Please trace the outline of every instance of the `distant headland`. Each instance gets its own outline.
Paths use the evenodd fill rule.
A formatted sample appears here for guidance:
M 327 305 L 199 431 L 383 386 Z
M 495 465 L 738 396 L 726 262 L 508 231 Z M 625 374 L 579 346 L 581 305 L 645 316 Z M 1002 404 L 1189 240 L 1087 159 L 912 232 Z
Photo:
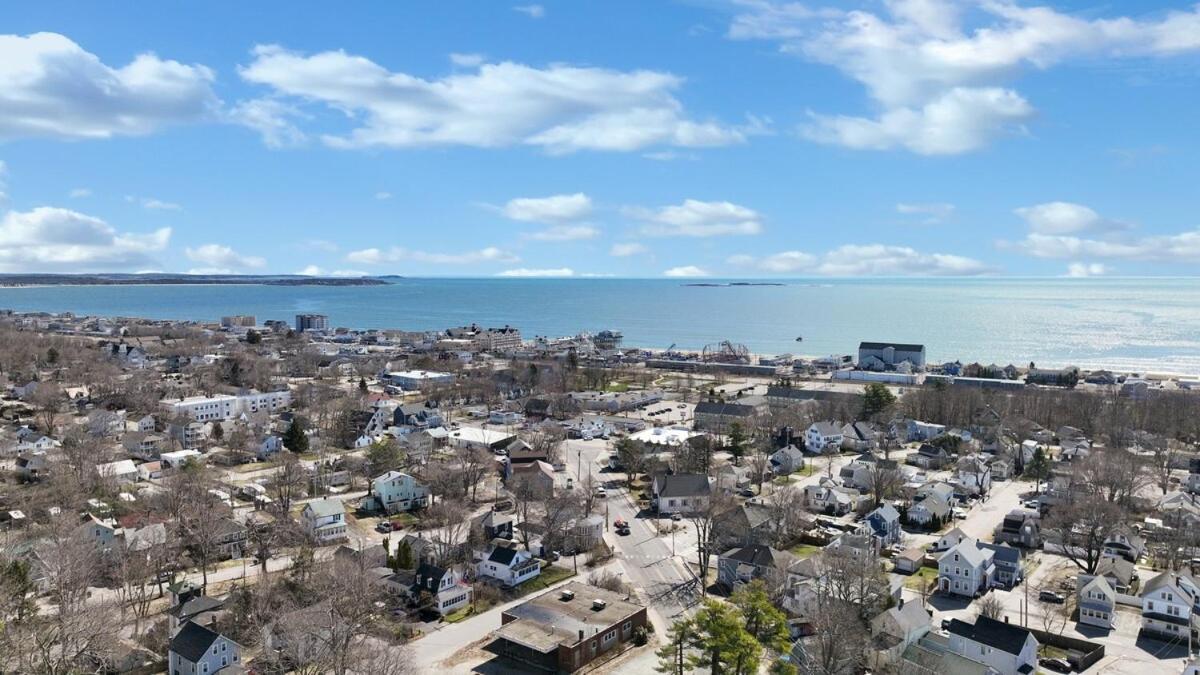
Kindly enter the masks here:
M 365 277 L 312 277 L 296 275 L 204 275 L 155 273 L 151 274 L 0 274 L 0 287 L 37 286 L 89 286 L 112 285 L 254 285 L 277 286 L 373 286 L 386 285 L 390 283 L 381 278 Z

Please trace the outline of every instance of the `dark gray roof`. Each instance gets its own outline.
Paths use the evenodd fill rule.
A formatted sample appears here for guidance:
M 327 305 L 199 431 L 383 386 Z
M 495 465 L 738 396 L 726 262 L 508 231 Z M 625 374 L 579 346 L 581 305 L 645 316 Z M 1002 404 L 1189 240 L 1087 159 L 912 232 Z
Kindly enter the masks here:
M 178 618 L 183 619 L 189 619 L 202 613 L 222 608 L 224 605 L 224 600 L 219 599 L 208 596 L 198 596 L 176 606 L 170 609 L 169 613 Z
M 790 554 L 762 545 L 752 545 L 733 549 L 720 556 L 723 558 L 760 567 L 784 566 L 792 561 Z
M 979 542 L 978 547 L 993 551 L 995 554 L 993 558 L 996 561 L 1005 562 L 1011 564 L 1018 564 L 1022 555 L 1019 550 L 1010 546 L 1001 544 L 1001 545 Z
M 697 404 L 695 408 L 695 414 L 705 414 L 744 417 L 754 416 L 755 410 L 754 406 L 717 401 L 704 401 Z
M 192 621 L 188 621 L 179 631 L 171 641 L 170 650 L 192 663 L 200 661 L 206 652 L 221 635 Z
M 659 476 L 656 480 L 659 487 L 658 493 L 660 497 L 683 497 L 701 495 L 706 495 L 710 493 L 710 485 L 707 476 L 702 474 L 675 474 Z
M 500 546 L 495 546 L 492 550 L 488 560 L 495 563 L 507 566 L 511 565 L 512 561 L 516 557 L 517 551 L 515 548 Z
M 1016 655 L 1020 654 L 1030 634 L 1028 630 L 1011 624 L 980 616 L 973 625 L 954 618 L 951 622 L 949 628 L 949 633 Z
M 918 344 L 895 343 L 879 342 L 865 342 L 860 342 L 859 349 L 876 350 L 892 347 L 898 351 L 909 351 L 924 352 L 925 348 L 924 345 Z

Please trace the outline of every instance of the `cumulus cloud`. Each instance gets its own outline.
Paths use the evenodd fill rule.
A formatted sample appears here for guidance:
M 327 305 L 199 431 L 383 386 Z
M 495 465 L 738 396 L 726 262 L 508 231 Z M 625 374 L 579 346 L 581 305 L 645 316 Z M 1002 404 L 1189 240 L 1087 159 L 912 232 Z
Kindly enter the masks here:
M 579 220 L 592 214 L 593 206 L 590 197 L 583 193 L 575 193 L 536 198 L 516 198 L 508 201 L 501 210 L 505 217 L 516 221 L 546 223 L 560 223 Z
M 1065 276 L 1072 278 L 1082 278 L 1108 275 L 1112 270 L 1107 266 L 1100 263 L 1084 263 L 1077 262 L 1069 264 L 1067 272 Z
M 873 244 L 869 245 L 844 245 L 819 256 L 801 251 L 786 251 L 762 257 L 740 254 L 729 257 L 726 262 L 731 265 L 771 274 L 791 274 L 800 273 L 833 276 L 973 276 L 997 271 L 981 262 L 962 256 L 938 253 L 924 253 L 908 247 Z
M 576 241 L 596 238 L 600 233 L 599 229 L 593 226 L 584 224 L 576 225 L 556 225 L 540 231 L 524 234 L 526 238 L 537 241 L 558 242 Z
M 515 11 L 529 16 L 530 18 L 539 19 L 545 17 L 545 8 L 539 4 L 528 4 L 524 5 L 519 5 L 512 8 Z
M 1029 231 L 1025 238 L 1017 242 L 999 241 L 1000 248 L 1014 249 L 1036 258 L 1057 259 L 1102 258 L 1170 262 L 1200 262 L 1200 229 L 1172 234 L 1134 236 L 1132 224 L 1107 218 L 1087 206 L 1065 202 L 1050 202 L 1016 209 L 1015 213 L 1026 222 Z
M 626 243 L 617 243 L 612 246 L 610 250 L 610 255 L 617 257 L 626 257 L 648 253 L 649 251 L 645 245 L 635 242 L 628 242 Z
M 706 270 L 697 266 L 691 265 L 674 267 L 663 271 L 663 276 L 670 277 L 701 277 L 710 276 Z
M 412 262 L 434 264 L 448 264 L 453 265 L 489 262 L 514 263 L 520 261 L 516 255 L 495 247 L 489 247 L 479 250 L 456 253 L 433 253 L 396 247 L 387 249 L 371 248 L 350 252 L 346 257 L 346 261 L 364 264 L 378 264 L 402 262 Z
M 1015 209 L 1015 213 L 1027 223 L 1031 232 L 1052 235 L 1074 234 L 1088 232 L 1103 232 L 1129 229 L 1129 224 L 1101 217 L 1097 212 L 1086 206 L 1068 202 L 1057 201 Z
M 549 268 L 537 269 L 523 268 L 511 269 L 500 272 L 496 276 L 502 277 L 525 278 L 550 277 L 568 277 L 575 276 L 575 272 L 570 268 L 562 267 L 564 268 Z
M 1011 0 L 981 0 L 972 4 L 950 0 L 886 0 L 883 11 L 814 9 L 800 3 L 748 0 L 732 22 L 728 33 L 732 39 L 764 39 L 778 42 L 782 50 L 835 68 L 861 84 L 879 113 L 873 116 L 815 114 L 801 132 L 810 139 L 860 149 L 901 148 L 927 155 L 963 153 L 981 148 L 1000 135 L 1023 132 L 1023 124 L 1035 114 L 1034 106 L 1008 84 L 1025 68 L 1045 69 L 1070 58 L 1163 57 L 1200 49 L 1200 7 L 1168 12 L 1152 19 L 1110 18 L 1081 18 L 1042 6 L 1024 7 Z
M 239 102 L 228 112 L 227 117 L 231 122 L 242 125 L 259 133 L 267 146 L 275 149 L 301 146 L 308 141 L 308 136 L 296 125 L 296 120 L 308 118 L 299 108 L 276 98 L 258 98 Z
M 688 199 L 681 204 L 652 209 L 640 207 L 629 207 L 624 210 L 625 215 L 644 222 L 641 231 L 645 236 L 666 237 L 680 236 L 693 237 L 707 237 L 729 235 L 754 235 L 762 232 L 761 215 L 752 209 L 726 201 L 714 201 L 710 202 Z
M 340 269 L 328 271 L 316 265 L 311 264 L 296 272 L 297 275 L 319 277 L 358 277 L 369 276 L 365 271 Z
M 263 257 L 242 255 L 228 246 L 213 243 L 200 246 L 195 248 L 187 247 L 184 252 L 188 259 L 203 266 L 195 269 L 191 273 L 217 274 L 252 268 L 261 268 L 266 266 L 266 261 Z
M 182 206 L 176 203 L 161 200 L 153 198 L 142 198 L 141 203 L 142 207 L 149 210 L 159 210 L 178 211 L 182 210 Z
M 483 55 L 475 53 L 451 53 L 449 58 L 453 65 L 464 67 L 475 67 L 481 65 L 486 60 Z
M 96 138 L 147 134 L 169 125 L 216 118 L 221 104 L 212 89 L 213 71 L 202 65 L 188 65 L 160 58 L 151 52 L 138 55 L 129 64 L 114 68 L 63 35 L 45 32 L 25 36 L 0 34 L 0 139 L 43 137 L 67 139 Z
M 0 270 L 11 272 L 51 271 L 70 272 L 135 269 L 157 266 L 151 255 L 167 248 L 171 234 L 171 228 L 162 228 L 147 234 L 122 233 L 101 219 L 67 209 L 52 207 L 39 207 L 26 212 L 8 211 L 0 222 Z
M 816 269 L 817 273 L 830 276 L 973 276 L 992 273 L 995 269 L 977 260 L 962 256 L 939 253 L 924 253 L 909 247 L 875 244 L 871 245 L 844 245 L 825 254 Z
M 486 148 L 525 145 L 538 146 L 553 154 L 587 150 L 630 151 L 654 145 L 695 147 L 724 145 L 743 141 L 747 132 L 715 122 L 690 120 L 673 94 L 682 84 L 682 79 L 669 73 L 645 70 L 625 71 L 555 64 L 542 68 L 512 62 L 490 63 L 433 80 L 387 69 L 365 57 L 334 50 L 306 56 L 273 44 L 255 47 L 252 62 L 238 70 L 245 81 L 270 87 L 272 95 L 262 99 L 276 106 L 293 106 L 265 115 L 250 126 L 278 135 L 296 132 L 294 108 L 317 104 L 344 113 L 355 126 L 347 134 L 324 134 L 321 141 L 334 148 L 350 148 L 461 145 Z
M 895 208 L 898 213 L 905 215 L 921 217 L 922 221 L 927 224 L 938 224 L 953 216 L 956 210 L 955 205 L 948 203 L 898 203 Z

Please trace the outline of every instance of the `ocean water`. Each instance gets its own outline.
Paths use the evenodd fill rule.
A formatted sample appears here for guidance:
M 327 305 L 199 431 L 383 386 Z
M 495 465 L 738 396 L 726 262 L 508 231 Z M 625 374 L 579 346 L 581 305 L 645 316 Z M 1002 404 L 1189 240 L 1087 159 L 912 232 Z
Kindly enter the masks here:
M 105 286 L 0 288 L 0 307 L 23 311 L 70 311 L 80 314 L 178 319 L 215 320 L 227 314 L 253 314 L 259 319 L 292 319 L 297 312 L 327 313 L 333 325 L 357 328 L 439 329 L 469 323 L 518 326 L 525 337 L 570 335 L 581 331 L 622 330 L 630 347 L 697 349 L 725 339 L 745 344 L 755 353 L 810 355 L 854 353 L 860 340 L 924 342 L 930 361 L 952 360 L 1061 366 L 1069 364 L 1134 371 L 1200 373 L 1200 279 L 950 279 L 788 280 L 781 286 L 694 287 L 675 279 L 461 279 L 402 279 L 391 285 L 362 287 L 210 286 Z

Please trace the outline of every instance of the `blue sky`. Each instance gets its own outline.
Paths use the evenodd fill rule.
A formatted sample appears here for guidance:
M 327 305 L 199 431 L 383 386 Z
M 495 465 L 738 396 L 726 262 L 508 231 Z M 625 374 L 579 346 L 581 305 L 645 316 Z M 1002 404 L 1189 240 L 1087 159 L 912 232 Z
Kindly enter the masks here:
M 1194 275 L 1200 258 L 1199 216 L 1200 5 L 1161 2 L 1040 4 L 1005 0 L 881 0 L 798 3 L 763 1 L 374 3 L 10 3 L 0 7 L 0 272 L 139 271 L 477 276 L 516 275 L 634 276 Z

